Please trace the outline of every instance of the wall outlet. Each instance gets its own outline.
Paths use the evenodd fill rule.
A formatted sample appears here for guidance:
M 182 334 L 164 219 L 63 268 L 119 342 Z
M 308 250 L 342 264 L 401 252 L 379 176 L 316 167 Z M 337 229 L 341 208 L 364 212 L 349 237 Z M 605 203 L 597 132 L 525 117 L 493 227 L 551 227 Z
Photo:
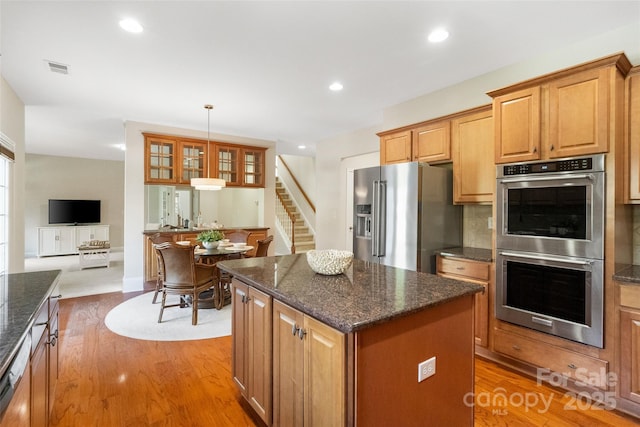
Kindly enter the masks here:
M 436 356 L 433 357 L 418 364 L 418 382 L 422 382 L 422 381 L 436 373 Z
M 493 229 L 493 219 L 492 217 L 488 217 L 488 225 L 487 223 L 488 229 Z

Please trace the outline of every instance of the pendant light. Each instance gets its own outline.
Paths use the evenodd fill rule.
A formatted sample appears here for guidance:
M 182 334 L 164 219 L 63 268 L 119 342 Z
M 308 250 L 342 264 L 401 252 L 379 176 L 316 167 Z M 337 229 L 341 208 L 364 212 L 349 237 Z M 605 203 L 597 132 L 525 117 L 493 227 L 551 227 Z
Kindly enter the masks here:
M 196 190 L 219 190 L 226 186 L 225 180 L 218 178 L 210 178 L 210 173 L 211 170 L 210 165 L 210 113 L 214 106 L 210 104 L 206 104 L 204 107 L 208 112 L 207 137 L 207 178 L 191 178 L 191 186 L 195 187 Z

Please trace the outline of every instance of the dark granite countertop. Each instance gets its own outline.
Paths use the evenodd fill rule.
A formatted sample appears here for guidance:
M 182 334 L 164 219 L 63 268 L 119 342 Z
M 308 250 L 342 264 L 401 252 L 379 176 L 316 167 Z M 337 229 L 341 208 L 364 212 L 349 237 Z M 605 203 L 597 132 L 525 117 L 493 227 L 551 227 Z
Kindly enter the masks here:
M 434 275 L 389 267 L 354 259 L 352 266 L 343 274 L 335 276 L 325 276 L 314 273 L 308 265 L 305 254 L 292 255 L 251 258 L 219 262 L 217 267 L 230 273 L 246 283 L 299 310 L 345 333 L 353 332 L 434 306 L 467 295 L 471 295 L 482 290 L 481 286 Z
M 203 227 L 201 228 L 184 228 L 168 229 L 170 228 L 163 229 L 147 230 L 143 230 L 143 234 L 154 234 L 159 232 L 163 233 L 172 234 L 195 233 L 198 233 L 202 231 L 212 229 Z M 245 230 L 249 231 L 254 230 L 264 230 L 270 228 L 266 226 L 239 226 L 237 227 L 223 227 L 218 230 L 224 231 L 239 230 Z
M 0 275 L 0 376 L 4 374 L 27 333 L 34 322 L 35 316 L 42 305 L 46 300 L 59 279 L 60 270 L 51 270 L 47 271 Z
M 619 282 L 624 282 L 628 284 L 633 284 L 640 285 L 640 265 L 622 264 L 616 266 L 616 270 L 614 274 L 613 279 Z
M 457 247 L 455 248 L 450 248 L 442 249 L 435 252 L 442 256 L 460 258 L 484 262 L 493 262 L 492 249 L 477 248 L 471 247 Z

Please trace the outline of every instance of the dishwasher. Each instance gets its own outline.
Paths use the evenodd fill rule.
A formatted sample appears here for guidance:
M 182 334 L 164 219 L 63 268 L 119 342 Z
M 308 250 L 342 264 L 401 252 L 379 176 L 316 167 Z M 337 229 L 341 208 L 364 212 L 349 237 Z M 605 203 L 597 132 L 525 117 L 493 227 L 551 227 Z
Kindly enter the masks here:
M 4 416 L 7 409 L 10 405 L 15 392 L 28 366 L 29 362 L 32 340 L 30 331 L 24 339 L 9 366 L 0 379 L 0 422 Z M 24 379 L 29 382 L 29 377 Z

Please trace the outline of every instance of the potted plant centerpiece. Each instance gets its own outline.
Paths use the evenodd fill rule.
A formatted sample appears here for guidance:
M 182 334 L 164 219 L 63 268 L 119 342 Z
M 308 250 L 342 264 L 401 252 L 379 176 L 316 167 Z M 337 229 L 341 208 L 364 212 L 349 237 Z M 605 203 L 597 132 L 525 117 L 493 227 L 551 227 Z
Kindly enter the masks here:
M 207 249 L 212 249 L 218 247 L 219 241 L 223 239 L 225 235 L 221 231 L 217 230 L 207 230 L 201 232 L 197 235 L 196 240 L 202 243 L 203 246 Z

